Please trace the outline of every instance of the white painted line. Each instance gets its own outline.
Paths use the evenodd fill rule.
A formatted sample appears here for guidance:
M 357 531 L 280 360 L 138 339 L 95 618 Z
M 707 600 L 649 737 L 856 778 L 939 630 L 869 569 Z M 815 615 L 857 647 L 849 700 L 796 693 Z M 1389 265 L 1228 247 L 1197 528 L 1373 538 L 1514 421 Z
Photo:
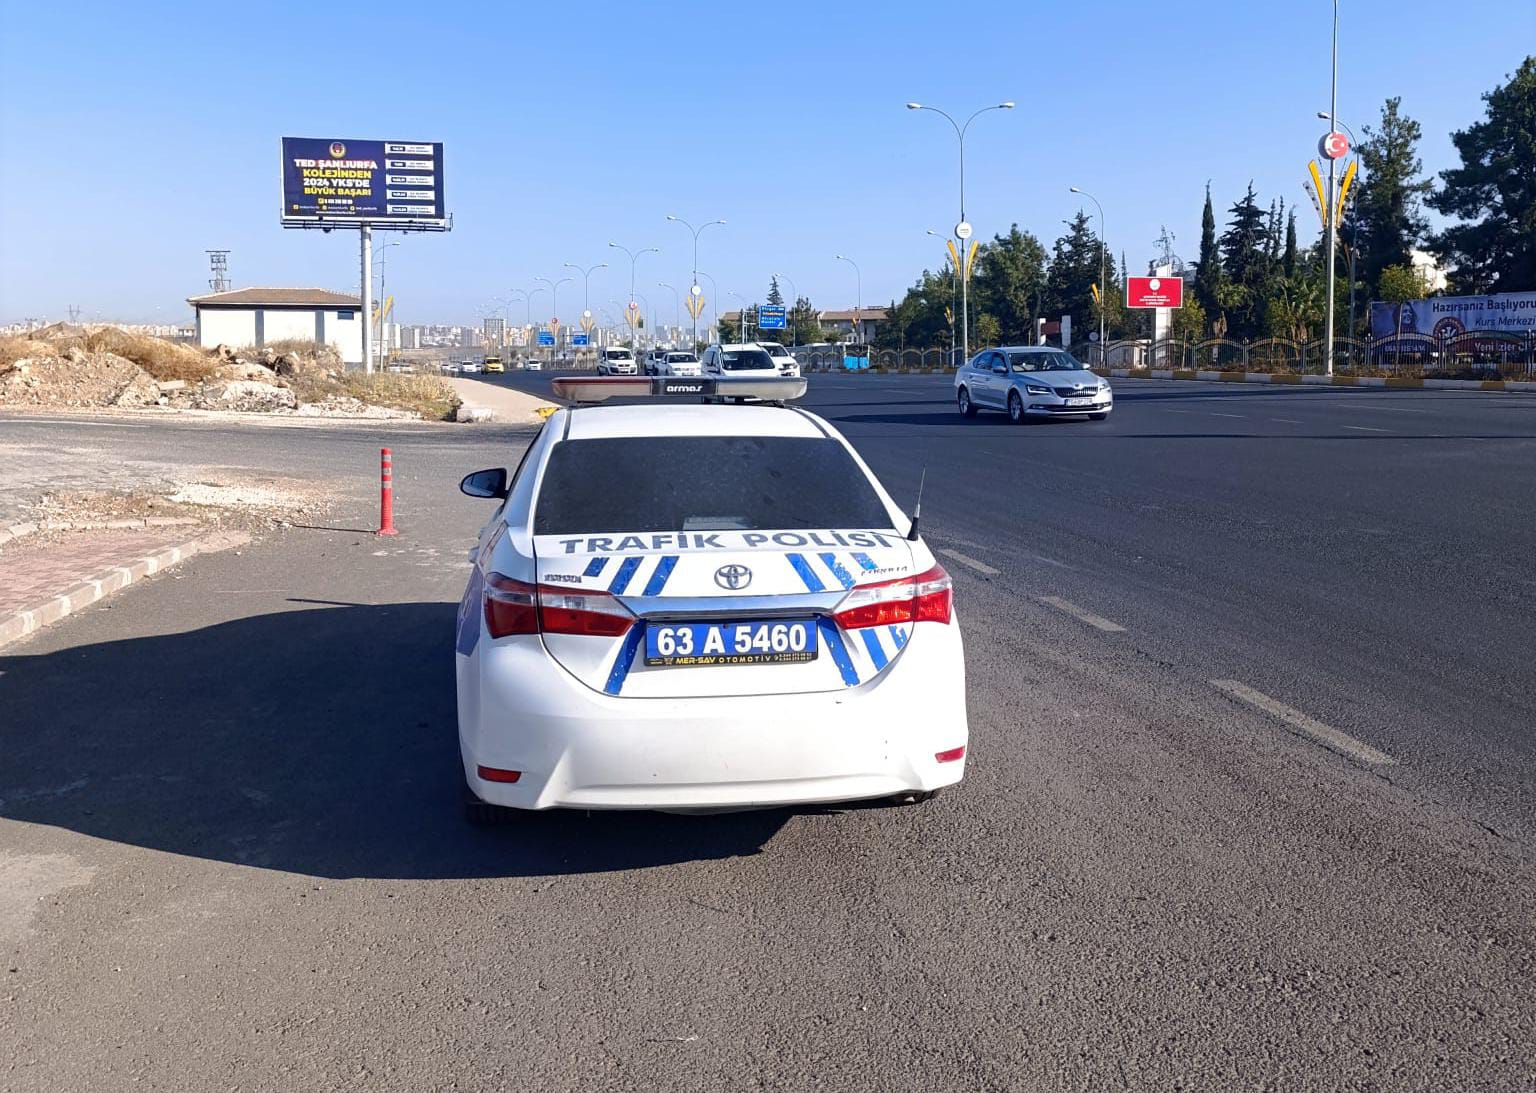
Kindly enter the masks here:
M 1244 419 L 1246 415 L 1229 414 L 1225 413 L 1212 412 L 1208 412 L 1210 416 L 1214 416 L 1226 418 L 1239 419 Z
M 1040 562 L 1067 570 L 1075 570 L 1077 567 L 1043 556 L 1035 554 L 1030 554 L 1029 556 Z
M 1124 632 L 1125 628 L 1109 620 L 1094 614 L 1070 602 L 1058 597 L 1040 597 L 1040 601 L 1054 607 L 1070 615 L 1089 625 L 1106 632 Z
M 987 576 L 994 576 L 999 575 L 1000 571 L 983 562 L 957 551 L 946 548 L 940 548 L 938 552 Z
M 1298 424 L 1302 424 L 1306 422 L 1300 420 L 1275 417 L 1268 420 L 1279 422 Z
M 1391 432 L 1391 430 L 1387 429 L 1354 425 L 1346 425 L 1342 428 L 1358 431 L 1365 431 L 1383 433 Z
M 1190 415 L 1198 413 L 1197 411 L 1179 410 L 1176 409 L 1162 408 L 1163 412 L 1169 413 Z
M 143 429 L 152 427 L 148 424 L 90 421 L 68 418 L 51 418 L 36 419 L 16 417 L 0 417 L 0 421 L 12 423 L 23 423 L 53 425 L 79 425 L 93 427 Z
M 1430 412 L 1423 409 L 1419 409 L 1396 407 L 1377 406 L 1370 408 L 1390 412 L 1397 412 L 1419 414 L 1424 414 Z
M 1393 765 L 1397 760 L 1337 729 L 1316 720 L 1307 715 L 1237 681 L 1231 680 L 1211 680 L 1211 684 L 1231 696 L 1263 710 L 1332 750 L 1364 763 L 1375 765 Z

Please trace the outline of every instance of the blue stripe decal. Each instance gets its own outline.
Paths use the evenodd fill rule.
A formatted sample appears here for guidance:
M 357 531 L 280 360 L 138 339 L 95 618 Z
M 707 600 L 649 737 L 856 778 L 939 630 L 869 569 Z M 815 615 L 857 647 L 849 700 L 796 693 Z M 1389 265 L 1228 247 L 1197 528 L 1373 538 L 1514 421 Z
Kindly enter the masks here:
M 631 557 L 624 560 L 616 572 L 608 591 L 615 595 L 622 595 L 632 578 L 641 563 L 641 559 L 637 557 Z
M 586 577 L 595 577 L 601 574 L 606 565 L 608 557 L 596 557 L 589 562 L 583 574 Z
M 884 669 L 888 663 L 888 659 L 879 641 L 878 635 L 875 629 L 865 629 L 860 631 L 864 643 L 874 664 L 877 673 Z
M 866 553 L 860 552 L 851 554 L 856 563 L 865 571 L 871 571 L 877 568 L 876 563 Z
M 846 590 L 854 587 L 855 581 L 844 566 L 838 560 L 836 554 L 829 552 L 819 554 L 821 560 Z
M 898 651 L 904 647 L 907 641 L 907 636 L 906 631 L 897 626 L 893 626 L 888 629 Z
M 820 592 L 825 590 L 824 584 L 803 556 L 797 553 L 786 554 L 786 558 L 799 575 L 809 591 L 814 592 Z
M 643 595 L 647 597 L 660 595 L 679 559 L 679 556 L 663 556 L 651 576 L 643 591 Z
M 817 624 L 823 643 L 840 672 L 844 684 L 851 687 L 859 684 L 860 680 L 845 646 L 839 629 L 833 621 L 825 617 L 818 617 Z
M 644 622 L 638 622 L 631 627 L 624 640 L 604 689 L 608 695 L 619 695 L 623 684 L 630 670 L 637 652 L 644 639 L 646 629 Z

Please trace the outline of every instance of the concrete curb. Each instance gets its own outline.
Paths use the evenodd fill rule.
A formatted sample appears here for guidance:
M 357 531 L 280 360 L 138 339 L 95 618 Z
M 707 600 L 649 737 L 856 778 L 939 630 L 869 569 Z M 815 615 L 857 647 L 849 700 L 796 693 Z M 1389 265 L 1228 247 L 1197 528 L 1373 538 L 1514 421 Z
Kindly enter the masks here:
M 1197 381 L 1347 387 L 1374 387 L 1378 388 L 1507 391 L 1536 392 L 1536 381 L 1500 380 L 1456 380 L 1395 377 L 1333 376 L 1287 373 L 1262 373 L 1172 369 L 1134 370 L 1118 368 L 1109 370 L 1114 377 Z
M 194 517 L 142 517 L 99 521 L 62 521 L 24 522 L 0 529 L 0 546 L 19 538 L 42 531 L 67 530 L 78 531 L 132 529 L 197 525 L 200 521 Z
M 217 532 L 165 549 L 122 566 L 115 567 L 67 589 L 59 595 L 34 607 L 0 618 L 0 648 L 78 611 L 135 582 L 169 568 L 198 554 L 218 552 L 243 545 L 251 538 L 242 532 Z

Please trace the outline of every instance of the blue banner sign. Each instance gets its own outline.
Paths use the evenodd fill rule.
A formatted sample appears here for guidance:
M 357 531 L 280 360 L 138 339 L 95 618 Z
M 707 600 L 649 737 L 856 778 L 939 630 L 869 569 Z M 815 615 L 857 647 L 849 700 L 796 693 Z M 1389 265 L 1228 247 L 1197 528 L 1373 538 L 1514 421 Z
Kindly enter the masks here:
M 570 340 L 572 347 L 585 347 L 590 344 L 589 335 L 584 332 L 572 334 Z
M 554 346 L 556 342 L 554 333 L 549 331 L 538 331 L 538 345 L 543 346 Z
M 1370 305 L 1370 334 L 1377 338 L 1403 334 L 1426 334 L 1441 338 L 1450 337 L 1469 331 L 1500 331 L 1517 333 L 1536 331 L 1536 292 L 1512 292 L 1480 296 L 1442 297 L 1408 301 L 1399 305 L 1374 301 Z
M 782 330 L 786 328 L 787 311 L 783 305 L 761 305 L 758 310 L 758 320 L 757 324 L 760 329 L 769 329 Z
M 442 143 L 284 137 L 281 142 L 282 170 L 282 220 L 285 225 L 305 226 L 317 223 L 427 224 L 441 226 L 446 222 Z

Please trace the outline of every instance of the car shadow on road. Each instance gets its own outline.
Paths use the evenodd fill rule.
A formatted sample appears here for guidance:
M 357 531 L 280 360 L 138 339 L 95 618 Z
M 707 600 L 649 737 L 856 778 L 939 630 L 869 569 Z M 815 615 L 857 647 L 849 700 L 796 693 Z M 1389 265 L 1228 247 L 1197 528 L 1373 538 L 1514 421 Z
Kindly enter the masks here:
M 791 815 L 783 810 L 700 816 L 593 812 L 518 813 L 505 828 L 469 828 L 462 817 L 451 652 L 456 606 L 447 602 L 303 608 L 239 619 L 196 630 L 81 646 L 35 655 L 0 655 L 0 817 L 76 831 L 97 838 L 171 853 L 330 878 L 459 878 L 590 873 L 750 855 L 759 852 Z

